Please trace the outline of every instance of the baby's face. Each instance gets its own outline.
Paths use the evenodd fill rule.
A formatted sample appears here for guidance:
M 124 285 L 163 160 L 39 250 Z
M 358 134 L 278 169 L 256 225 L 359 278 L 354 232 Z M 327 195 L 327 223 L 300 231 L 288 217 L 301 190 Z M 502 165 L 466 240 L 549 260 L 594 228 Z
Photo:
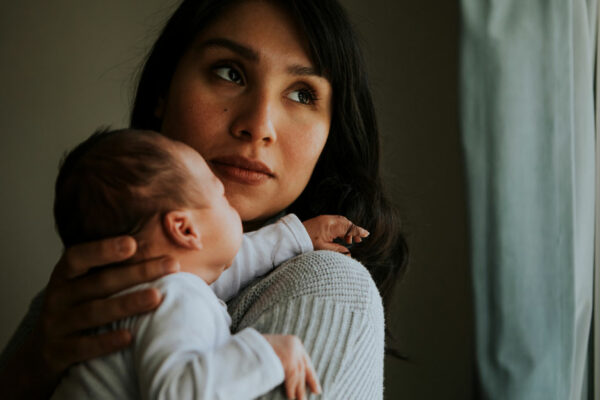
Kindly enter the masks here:
M 190 184 L 197 188 L 202 198 L 198 200 L 202 207 L 192 211 L 198 217 L 198 222 L 206 228 L 202 231 L 210 233 L 202 238 L 203 248 L 208 250 L 212 265 L 219 274 L 226 268 L 230 266 L 241 245 L 243 232 L 240 215 L 230 204 L 225 195 L 223 184 L 212 172 L 201 155 L 188 146 L 180 142 L 173 142 L 175 155 L 179 157 L 187 167 L 191 173 L 193 180 Z

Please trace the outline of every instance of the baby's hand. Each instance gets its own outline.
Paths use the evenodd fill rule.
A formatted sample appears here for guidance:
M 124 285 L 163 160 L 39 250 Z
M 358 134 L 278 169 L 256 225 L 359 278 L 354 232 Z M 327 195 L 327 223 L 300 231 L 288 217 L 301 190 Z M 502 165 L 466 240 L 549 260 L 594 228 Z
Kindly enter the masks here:
M 303 222 L 303 224 L 311 239 L 315 250 L 331 250 L 346 254 L 350 254 L 349 250 L 342 245 L 335 243 L 334 240 L 341 237 L 347 244 L 360 243 L 362 239 L 370 235 L 368 231 L 354 224 L 345 217 L 337 215 L 321 215 Z
M 286 394 L 289 399 L 296 399 L 300 400 L 305 398 L 305 388 L 307 384 L 312 393 L 320 394 L 321 390 L 319 382 L 309 357 L 298 337 L 291 335 L 263 334 L 266 340 L 270 343 L 281 362 L 283 366 L 285 377 L 285 386 Z

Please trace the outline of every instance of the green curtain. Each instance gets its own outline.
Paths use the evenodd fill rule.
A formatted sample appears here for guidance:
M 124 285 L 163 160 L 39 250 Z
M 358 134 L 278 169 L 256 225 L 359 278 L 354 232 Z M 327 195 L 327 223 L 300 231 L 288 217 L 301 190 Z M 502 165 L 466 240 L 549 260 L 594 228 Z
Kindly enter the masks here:
M 461 0 L 461 129 L 467 180 L 476 338 L 476 366 L 479 397 L 487 399 L 588 399 L 592 389 L 590 374 L 593 289 L 595 174 L 594 83 L 596 43 L 597 0 Z

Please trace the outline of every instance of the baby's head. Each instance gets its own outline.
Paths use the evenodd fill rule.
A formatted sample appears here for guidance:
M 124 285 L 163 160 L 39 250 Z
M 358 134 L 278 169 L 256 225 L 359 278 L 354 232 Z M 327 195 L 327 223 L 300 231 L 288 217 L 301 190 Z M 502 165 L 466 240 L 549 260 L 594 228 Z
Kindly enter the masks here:
M 240 217 L 225 198 L 223 186 L 197 152 L 185 144 L 171 140 L 155 132 L 130 130 L 106 131 L 97 132 L 70 152 L 62 162 L 55 188 L 54 212 L 57 229 L 65 247 L 84 242 L 122 235 L 133 235 L 138 241 L 138 246 L 144 253 L 138 257 L 151 257 L 169 254 L 179 260 L 182 270 L 197 273 L 207 281 L 215 280 L 222 269 L 230 264 L 240 246 L 242 233 Z M 197 268 L 209 267 L 212 273 L 198 273 Z

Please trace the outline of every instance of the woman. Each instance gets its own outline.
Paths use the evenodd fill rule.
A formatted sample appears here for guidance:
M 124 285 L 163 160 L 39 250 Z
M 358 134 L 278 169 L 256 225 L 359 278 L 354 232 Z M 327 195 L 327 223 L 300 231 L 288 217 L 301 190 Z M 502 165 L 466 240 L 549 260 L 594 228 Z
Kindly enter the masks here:
M 371 277 L 385 294 L 403 264 L 405 250 L 396 219 L 383 194 L 379 174 L 379 145 L 375 116 L 359 50 L 345 13 L 334 0 L 261 1 L 185 0 L 176 11 L 155 44 L 142 71 L 131 119 L 132 128 L 153 129 L 186 143 L 200 152 L 225 185 L 227 197 L 243 218 L 245 230 L 256 229 L 283 212 L 295 212 L 302 220 L 320 214 L 342 214 L 372 232 L 369 239 L 351 249 L 352 255 L 366 266 L 371 276 L 351 258 L 319 251 L 290 261 L 248 288 L 229 304 L 235 330 L 251 325 L 263 332 L 294 333 L 302 338 L 313 360 L 323 386 L 324 398 L 373 398 L 382 397 L 383 329 L 380 300 Z M 134 265 L 99 269 L 88 275 L 90 268 L 124 261 L 136 252 L 134 239 L 125 236 L 68 248 L 57 264 L 45 292 L 39 295 L 3 357 L 2 384 L 20 393 L 42 397 L 51 392 L 64 371 L 73 363 L 121 349 L 131 342 L 130 332 L 113 332 L 97 336 L 84 335 L 83 331 L 158 307 L 161 295 L 155 289 L 108 299 L 121 290 L 178 270 L 170 259 L 157 259 Z

